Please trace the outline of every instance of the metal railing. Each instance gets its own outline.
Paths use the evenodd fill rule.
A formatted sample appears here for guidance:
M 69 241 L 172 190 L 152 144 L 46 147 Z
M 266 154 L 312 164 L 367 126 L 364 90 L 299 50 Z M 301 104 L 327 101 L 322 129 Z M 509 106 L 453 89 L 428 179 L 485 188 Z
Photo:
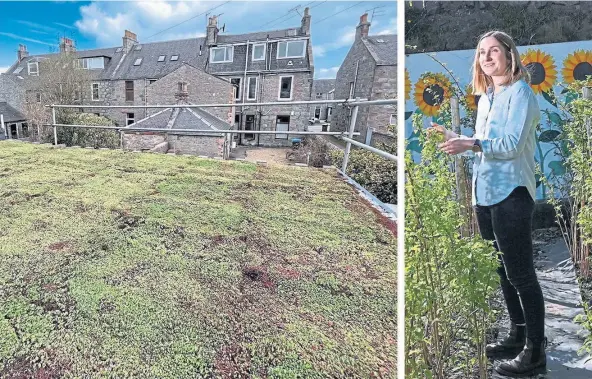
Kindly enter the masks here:
M 360 106 L 395 105 L 397 99 L 371 100 L 355 98 L 357 99 L 297 101 L 253 103 L 245 104 L 179 104 L 169 105 L 133 105 L 129 106 L 123 105 L 67 105 L 59 104 L 45 105 L 52 111 L 52 123 L 43 125 L 53 127 L 54 142 L 57 146 L 57 127 L 70 127 L 96 129 L 113 130 L 121 132 L 150 132 L 175 135 L 236 134 L 255 134 L 308 135 L 324 135 L 335 136 L 346 142 L 346 147 L 341 170 L 345 174 L 347 167 L 352 145 L 370 151 L 390 160 L 397 161 L 397 156 L 357 141 L 352 138 L 361 134 L 354 131 Z M 95 126 L 71 124 L 56 124 L 56 108 L 98 108 L 105 109 L 168 108 L 211 108 L 216 107 L 220 108 L 269 106 L 318 105 L 316 104 L 340 104 L 353 107 L 349 128 L 347 132 L 334 132 L 288 131 L 271 131 L 207 129 L 169 129 L 157 128 L 123 127 L 104 125 Z

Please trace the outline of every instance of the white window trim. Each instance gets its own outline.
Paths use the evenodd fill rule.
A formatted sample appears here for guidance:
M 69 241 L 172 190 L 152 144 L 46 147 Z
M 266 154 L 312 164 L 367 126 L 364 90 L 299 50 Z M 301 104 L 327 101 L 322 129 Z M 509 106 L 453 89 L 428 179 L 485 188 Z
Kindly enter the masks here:
M 39 76 L 39 67 L 38 62 L 28 62 L 27 65 L 28 71 L 28 75 L 35 76 Z M 31 66 L 34 65 L 36 68 L 35 72 L 31 70 Z
M 396 121 L 395 114 L 391 114 L 390 116 L 389 125 L 396 125 Z
M 282 76 L 279 76 L 278 89 L 278 100 L 281 101 L 290 101 L 293 99 L 294 85 L 294 76 L 292 75 L 286 75 Z M 281 88 L 282 78 L 286 78 L 288 77 L 292 78 L 290 92 L 290 97 L 288 98 L 282 98 L 280 97 L 281 93 Z
M 135 123 L 135 113 L 127 112 L 126 113 L 126 126 L 129 126 L 128 121 L 131 120 L 132 120 L 132 124 Z M 134 117 L 133 118 L 129 118 L 129 114 L 131 114 L 129 113 L 134 114 Z
M 93 82 L 95 83 L 91 83 L 91 100 L 94 101 L 100 101 L 100 87 L 98 82 Z M 96 84 L 99 91 L 98 98 L 95 99 L 94 96 L 94 85 Z
M 285 137 L 277 137 L 281 134 L 275 134 L 275 139 L 289 140 L 289 134 L 285 134 Z M 285 117 L 289 117 L 288 128 L 286 131 L 287 132 L 291 131 L 290 130 L 290 124 L 292 120 L 293 119 L 289 116 L 285 116 Z M 278 116 L 276 116 L 275 125 L 275 131 L 277 132 L 279 131 L 277 127 L 278 123 Z
M 210 63 L 214 63 L 212 64 L 219 63 L 229 63 L 233 62 L 234 56 L 234 46 L 232 45 L 224 45 L 226 46 L 221 46 L 211 47 L 210 50 Z M 213 51 L 214 49 L 218 49 L 225 48 L 226 49 L 230 47 L 232 50 L 232 58 L 231 60 L 217 61 L 213 61 L 213 57 L 214 57 Z
M 252 61 L 264 61 L 266 58 L 266 43 L 258 43 L 252 45 Z M 263 46 L 263 53 L 262 58 L 256 59 L 255 59 L 254 55 L 255 47 L 257 46 Z
M 243 86 L 243 82 L 242 77 L 231 77 L 230 80 L 235 79 L 239 79 L 239 84 L 236 88 L 238 97 L 235 97 L 235 100 L 241 100 L 242 98 L 243 91 L 242 90 Z M 234 89 L 234 85 L 232 85 L 232 81 L 231 84 L 233 87 Z
M 276 58 L 277 59 L 285 59 L 302 58 L 306 56 L 307 46 L 307 40 L 305 39 L 296 39 L 294 40 L 278 41 L 277 45 Z M 303 55 L 297 56 L 293 56 L 279 57 L 279 47 L 280 43 L 284 42 L 287 44 L 291 42 L 300 42 L 298 41 L 302 41 L 304 42 Z M 286 44 L 286 55 L 288 52 L 288 47 Z
M 255 77 L 248 77 L 247 84 L 247 100 L 255 100 L 257 99 L 258 85 L 259 84 L 257 79 L 259 78 Z M 254 79 L 255 81 L 255 96 L 256 97 L 252 98 L 249 96 L 251 80 Z

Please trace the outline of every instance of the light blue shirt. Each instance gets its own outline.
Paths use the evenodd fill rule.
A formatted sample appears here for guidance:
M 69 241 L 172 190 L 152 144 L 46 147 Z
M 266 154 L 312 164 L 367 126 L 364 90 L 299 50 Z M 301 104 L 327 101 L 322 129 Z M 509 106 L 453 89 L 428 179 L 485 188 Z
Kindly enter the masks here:
M 476 153 L 473 168 L 473 179 L 472 204 L 488 206 L 496 204 L 507 198 L 516 187 L 525 186 L 533 199 L 536 197 L 535 160 L 536 127 L 540 120 L 540 111 L 536 97 L 529 85 L 524 80 L 520 80 L 504 88 L 494 96 L 491 89 L 479 100 L 474 138 L 481 139 L 482 152 Z

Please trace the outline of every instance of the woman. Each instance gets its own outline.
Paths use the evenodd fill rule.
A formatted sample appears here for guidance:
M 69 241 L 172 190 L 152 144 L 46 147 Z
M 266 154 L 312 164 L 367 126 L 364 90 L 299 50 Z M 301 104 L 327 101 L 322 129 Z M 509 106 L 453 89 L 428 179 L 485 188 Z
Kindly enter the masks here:
M 476 123 L 476 132 L 473 138 L 459 136 L 434 123 L 432 130 L 443 134 L 445 142 L 439 145 L 440 149 L 449 154 L 460 154 L 471 150 L 475 153 L 472 202 L 475 209 L 480 232 L 484 239 L 494 241 L 495 248 L 501 252 L 498 273 L 501 279 L 501 286 L 511 321 L 510 331 L 503 340 L 485 347 L 487 355 L 492 358 L 514 358 L 496 365 L 495 370 L 501 374 L 513 377 L 529 376 L 546 371 L 546 362 L 544 328 L 544 304 L 542 292 L 534 270 L 531 230 L 536 186 L 535 181 L 535 129 L 540 119 L 540 112 L 535 95 L 527 83 L 529 75 L 510 36 L 502 32 L 492 30 L 480 38 L 474 59 L 472 85 L 476 94 L 482 95 L 479 101 Z

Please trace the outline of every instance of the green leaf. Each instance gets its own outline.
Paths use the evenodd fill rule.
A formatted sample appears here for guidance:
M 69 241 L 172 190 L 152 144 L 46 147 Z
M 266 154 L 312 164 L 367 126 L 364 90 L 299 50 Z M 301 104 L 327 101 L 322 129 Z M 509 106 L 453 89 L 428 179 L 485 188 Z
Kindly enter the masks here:
M 537 174 L 535 174 L 536 187 L 538 188 L 541 184 L 541 179 L 540 181 L 541 175 Z
M 578 99 L 580 96 L 580 94 L 576 92 L 570 91 L 565 97 L 565 103 L 568 104 L 574 100 Z
M 408 143 L 407 148 L 408 150 L 413 151 L 421 154 L 422 148 L 418 140 L 413 140 Z
M 557 107 L 557 102 L 556 104 L 554 93 L 542 92 L 543 97 L 551 104 L 556 107 Z M 553 89 L 549 90 L 552 91 L 552 90 Z
M 413 113 L 412 111 L 408 111 L 406 112 L 405 113 L 405 120 L 408 120 L 411 116 Z
M 556 130 L 546 130 L 539 134 L 539 141 L 542 142 L 548 143 L 554 141 L 560 134 L 560 132 Z
M 564 121 L 558 113 L 554 112 L 548 112 L 547 114 L 549 121 L 558 126 L 562 126 L 564 123 Z
M 561 94 L 564 94 L 570 92 L 569 88 L 564 88 L 561 92 Z
M 565 167 L 562 161 L 553 161 L 548 164 L 548 166 L 552 171 L 555 176 L 561 176 L 565 174 Z
M 571 151 L 569 142 L 566 140 L 562 140 L 561 143 L 561 150 L 562 154 L 564 157 L 568 157 L 571 155 Z

